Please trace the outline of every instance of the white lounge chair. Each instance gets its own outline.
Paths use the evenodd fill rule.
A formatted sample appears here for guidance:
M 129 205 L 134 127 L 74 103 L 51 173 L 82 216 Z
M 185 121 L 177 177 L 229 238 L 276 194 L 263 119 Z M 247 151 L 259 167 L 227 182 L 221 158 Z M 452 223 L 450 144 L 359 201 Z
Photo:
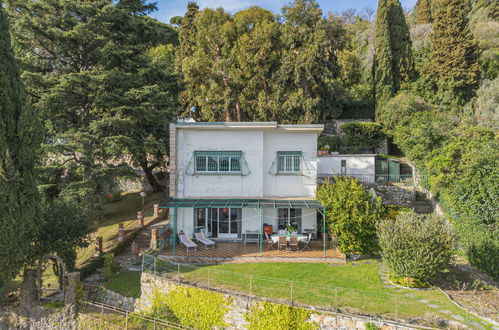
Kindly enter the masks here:
M 198 245 L 193 242 L 186 234 L 180 234 L 179 237 L 181 243 L 186 247 L 188 253 L 190 248 L 193 248 L 195 253 L 197 251 L 197 247 Z
M 211 240 L 206 237 L 204 232 L 199 232 L 194 234 L 197 241 L 205 245 L 205 249 L 207 250 L 209 246 L 212 246 L 214 250 L 215 246 L 215 242 Z

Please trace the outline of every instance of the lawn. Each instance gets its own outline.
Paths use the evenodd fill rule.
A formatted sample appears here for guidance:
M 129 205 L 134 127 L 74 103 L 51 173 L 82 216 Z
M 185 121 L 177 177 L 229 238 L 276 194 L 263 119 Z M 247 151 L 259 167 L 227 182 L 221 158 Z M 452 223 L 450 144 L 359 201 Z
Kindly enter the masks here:
M 141 273 L 139 272 L 125 272 L 115 275 L 111 280 L 106 283 L 106 288 L 113 291 L 117 292 L 124 296 L 129 297 L 139 298 L 141 293 L 140 283 L 140 279 Z
M 119 223 L 124 223 L 126 229 L 130 229 L 134 228 L 136 221 L 136 214 L 141 208 L 141 198 L 139 194 L 141 192 L 125 192 L 121 194 L 121 199 L 115 202 L 103 205 L 103 220 L 100 224 L 96 232 L 92 234 L 92 238 L 99 236 L 103 236 L 103 245 L 104 251 L 117 241 L 116 240 L 117 231 Z M 164 199 L 164 193 L 148 193 L 145 198 L 144 209 L 146 210 L 145 217 L 152 216 L 152 210 L 153 204 L 158 203 Z M 80 266 L 90 258 L 91 258 L 95 251 L 94 245 L 90 245 L 89 247 L 82 249 L 78 249 L 77 254 L 77 266 Z
M 469 315 L 458 307 L 436 288 L 428 290 L 416 290 L 393 288 L 386 288 L 379 276 L 378 272 L 379 262 L 375 260 L 368 260 L 362 262 L 339 265 L 291 263 L 259 263 L 225 264 L 197 267 L 190 265 L 181 264 L 180 271 L 185 280 L 199 282 L 203 282 L 207 285 L 279 300 L 286 302 L 292 301 L 297 304 L 326 308 L 338 308 L 343 311 L 348 312 L 380 316 L 385 318 L 409 320 L 413 318 L 426 318 L 430 313 L 446 319 L 450 319 L 449 315 L 439 311 L 444 310 L 449 311 L 451 315 L 459 315 L 466 319 L 477 322 L 481 320 Z M 157 267 L 173 273 L 178 271 L 177 266 L 168 267 L 165 262 L 158 260 Z M 439 305 L 435 308 L 429 307 L 428 304 Z

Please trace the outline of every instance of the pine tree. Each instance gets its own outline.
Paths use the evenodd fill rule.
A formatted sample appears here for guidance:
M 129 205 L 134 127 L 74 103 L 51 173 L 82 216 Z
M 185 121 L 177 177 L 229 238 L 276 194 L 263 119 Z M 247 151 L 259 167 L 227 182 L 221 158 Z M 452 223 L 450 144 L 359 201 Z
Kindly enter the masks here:
M 375 51 L 373 67 L 374 90 L 376 101 L 378 107 L 399 91 L 403 83 L 408 82 L 414 77 L 414 61 L 409 30 L 407 26 L 402 8 L 398 0 L 379 0 L 378 7 L 375 30 Z
M 435 4 L 434 20 L 432 25 L 433 31 L 431 36 L 429 62 L 425 69 L 425 74 L 429 77 L 436 80 L 436 85 L 440 99 L 449 103 L 463 104 L 473 96 L 479 82 L 480 68 L 478 60 L 479 58 L 479 48 L 470 30 L 469 25 L 468 15 L 471 9 L 469 0 L 437 0 Z
M 40 142 L 40 127 L 37 115 L 33 108 L 28 105 L 27 98 L 12 51 L 7 16 L 0 3 L 0 280 L 15 276 L 32 252 L 32 242 L 41 224 L 39 211 L 40 207 L 39 195 L 36 186 L 35 166 L 37 152 Z
M 415 7 L 416 24 L 427 24 L 432 22 L 431 4 L 430 0 L 418 0 L 418 1 Z

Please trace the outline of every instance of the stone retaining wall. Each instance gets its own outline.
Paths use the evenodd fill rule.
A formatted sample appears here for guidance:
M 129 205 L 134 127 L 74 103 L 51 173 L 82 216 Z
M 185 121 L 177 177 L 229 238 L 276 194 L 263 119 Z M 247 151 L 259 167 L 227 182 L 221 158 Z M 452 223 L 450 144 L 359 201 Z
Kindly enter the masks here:
M 320 329 L 365 329 L 367 323 L 371 323 L 384 330 L 395 329 L 414 329 L 410 327 L 393 324 L 382 320 L 366 318 L 330 312 L 318 312 L 314 310 L 309 320 L 317 324 Z M 183 286 L 190 287 L 188 285 L 175 282 L 171 279 L 143 272 L 141 278 L 141 289 L 142 293 L 140 298 L 136 300 L 135 309 L 138 312 L 150 310 L 155 291 L 156 292 L 167 293 L 179 286 Z M 225 316 L 225 320 L 229 326 L 225 329 L 246 329 L 246 325 L 245 314 L 249 312 L 254 304 L 264 300 L 265 299 L 241 295 L 222 293 L 226 296 L 230 297 L 232 301 L 229 311 Z
M 135 302 L 135 298 L 131 297 L 127 297 L 120 294 L 116 292 L 103 288 L 99 288 L 97 294 L 96 300 L 102 303 L 113 306 L 130 311 L 134 311 Z
M 416 199 L 416 189 L 412 186 L 407 186 L 400 184 L 365 184 L 366 186 L 375 190 L 376 194 L 382 198 L 382 203 L 389 205 L 396 205 L 408 207 L 412 206 Z

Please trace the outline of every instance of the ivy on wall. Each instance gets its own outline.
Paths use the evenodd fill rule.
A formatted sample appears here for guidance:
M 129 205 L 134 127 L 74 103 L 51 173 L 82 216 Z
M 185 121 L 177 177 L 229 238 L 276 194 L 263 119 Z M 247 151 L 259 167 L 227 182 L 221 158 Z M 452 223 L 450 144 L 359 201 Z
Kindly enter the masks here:
M 227 326 L 224 317 L 228 311 L 228 307 L 232 302 L 232 300 L 220 293 L 210 291 L 196 288 L 179 286 L 165 293 L 157 289 L 153 290 L 153 296 L 151 300 L 151 309 L 148 316 L 164 319 L 190 327 L 198 329 L 212 329 L 212 327 L 221 328 Z
M 267 329 L 292 330 L 296 329 L 300 330 L 317 329 L 319 328 L 317 324 L 309 322 L 309 319 L 311 315 L 311 311 L 285 305 L 276 304 L 268 302 L 262 302 L 253 305 L 250 312 L 245 315 L 246 320 L 248 321 L 247 328 L 250 330 L 263 330 Z

